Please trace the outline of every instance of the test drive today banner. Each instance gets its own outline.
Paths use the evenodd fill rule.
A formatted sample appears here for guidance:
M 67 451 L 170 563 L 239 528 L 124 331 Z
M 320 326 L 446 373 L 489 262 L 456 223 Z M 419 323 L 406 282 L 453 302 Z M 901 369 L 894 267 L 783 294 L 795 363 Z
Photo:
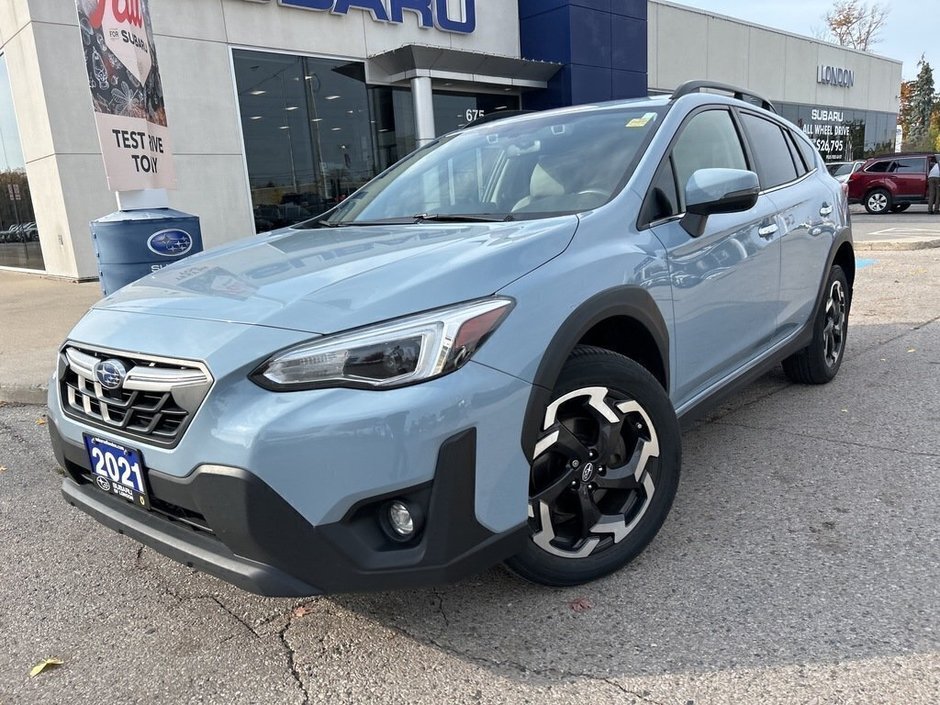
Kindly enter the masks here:
M 76 0 L 87 71 L 109 187 L 115 192 L 154 188 L 175 188 L 176 182 L 162 88 L 154 45 L 148 0 Z

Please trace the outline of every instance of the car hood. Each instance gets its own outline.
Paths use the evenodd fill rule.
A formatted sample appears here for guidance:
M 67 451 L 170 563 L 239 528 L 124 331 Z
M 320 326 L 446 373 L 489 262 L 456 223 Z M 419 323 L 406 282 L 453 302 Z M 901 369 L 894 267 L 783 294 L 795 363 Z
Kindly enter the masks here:
M 459 224 L 419 224 L 307 229 L 287 228 L 195 255 L 126 286 L 97 304 L 95 309 L 259 325 L 325 334 L 492 294 L 561 253 L 570 242 L 579 223 L 576 215 L 535 221 Z

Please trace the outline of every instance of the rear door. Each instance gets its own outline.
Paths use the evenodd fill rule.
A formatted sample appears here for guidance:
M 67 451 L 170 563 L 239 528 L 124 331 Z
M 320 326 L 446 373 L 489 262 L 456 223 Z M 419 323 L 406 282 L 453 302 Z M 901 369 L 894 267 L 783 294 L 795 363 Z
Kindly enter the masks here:
M 652 182 L 642 217 L 666 249 L 673 295 L 676 348 L 673 400 L 678 407 L 690 402 L 711 386 L 735 372 L 766 347 L 776 329 L 779 294 L 780 252 L 777 230 L 774 226 L 775 206 L 769 198 L 761 195 L 756 206 L 747 212 L 709 216 L 704 235 L 692 238 L 679 222 L 685 210 L 685 186 L 693 173 L 702 168 L 750 169 L 737 123 L 728 108 L 710 107 L 693 113 L 684 123 Z
M 926 199 L 927 183 L 927 157 L 909 157 L 896 159 L 891 168 L 893 178 L 897 187 L 895 197 L 901 199 Z
M 778 317 L 779 336 L 784 337 L 803 325 L 811 314 L 826 264 L 833 233 L 833 218 L 838 216 L 838 193 L 825 187 L 816 174 L 815 156 L 811 154 L 812 162 L 808 165 L 792 132 L 780 123 L 755 113 L 739 111 L 752 154 L 755 160 L 762 190 L 776 206 L 781 248 L 780 309 Z

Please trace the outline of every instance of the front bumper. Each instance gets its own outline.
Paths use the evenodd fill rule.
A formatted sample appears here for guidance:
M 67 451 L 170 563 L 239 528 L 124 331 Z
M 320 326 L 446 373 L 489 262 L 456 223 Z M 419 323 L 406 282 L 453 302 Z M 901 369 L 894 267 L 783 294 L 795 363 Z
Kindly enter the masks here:
M 420 537 L 413 544 L 393 545 L 382 534 L 374 515 L 389 496 L 374 497 L 353 506 L 340 521 L 314 526 L 262 480 L 242 469 L 204 464 L 184 479 L 150 471 L 151 493 L 161 511 L 149 512 L 97 489 L 89 480 L 90 469 L 83 448 L 64 439 L 53 421 L 49 426 L 55 456 L 68 473 L 61 489 L 66 500 L 102 523 L 179 562 L 218 577 L 251 592 L 269 596 L 301 596 L 325 593 L 384 590 L 453 581 L 484 569 L 520 551 L 526 536 L 525 524 L 497 534 L 478 523 L 472 501 L 476 480 L 476 431 L 472 428 L 450 438 L 441 446 L 433 481 L 392 493 L 424 504 L 427 519 Z
M 284 393 L 266 391 L 248 379 L 259 351 L 285 348 L 310 337 L 304 333 L 209 321 L 195 325 L 164 316 L 93 310 L 76 327 L 66 345 L 109 350 L 122 359 L 139 355 L 198 362 L 209 370 L 215 382 L 175 446 L 160 445 L 130 436 L 118 428 L 108 432 L 63 412 L 63 386 L 54 378 L 49 388 L 49 423 L 58 460 L 68 472 L 66 496 L 77 505 L 161 552 L 250 589 L 268 595 L 373 590 L 453 580 L 514 553 L 511 538 L 527 520 L 529 464 L 519 441 L 531 384 L 472 360 L 456 372 L 428 382 L 385 391 L 336 388 Z M 86 484 L 90 473 L 84 437 L 87 433 L 137 448 L 146 469 L 153 512 L 128 513 L 120 501 L 77 492 L 70 483 Z M 421 503 L 427 522 L 419 541 L 391 547 L 375 521 L 376 503 L 401 497 Z

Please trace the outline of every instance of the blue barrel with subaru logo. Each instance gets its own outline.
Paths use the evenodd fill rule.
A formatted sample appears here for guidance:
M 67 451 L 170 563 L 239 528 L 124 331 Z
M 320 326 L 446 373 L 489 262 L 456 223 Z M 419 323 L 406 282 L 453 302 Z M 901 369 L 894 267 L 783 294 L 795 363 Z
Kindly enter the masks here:
M 190 255 L 202 251 L 202 239 L 198 217 L 168 208 L 159 208 L 116 212 L 91 222 L 91 228 L 97 260 L 101 287 L 104 294 L 108 295 L 120 288 Z

